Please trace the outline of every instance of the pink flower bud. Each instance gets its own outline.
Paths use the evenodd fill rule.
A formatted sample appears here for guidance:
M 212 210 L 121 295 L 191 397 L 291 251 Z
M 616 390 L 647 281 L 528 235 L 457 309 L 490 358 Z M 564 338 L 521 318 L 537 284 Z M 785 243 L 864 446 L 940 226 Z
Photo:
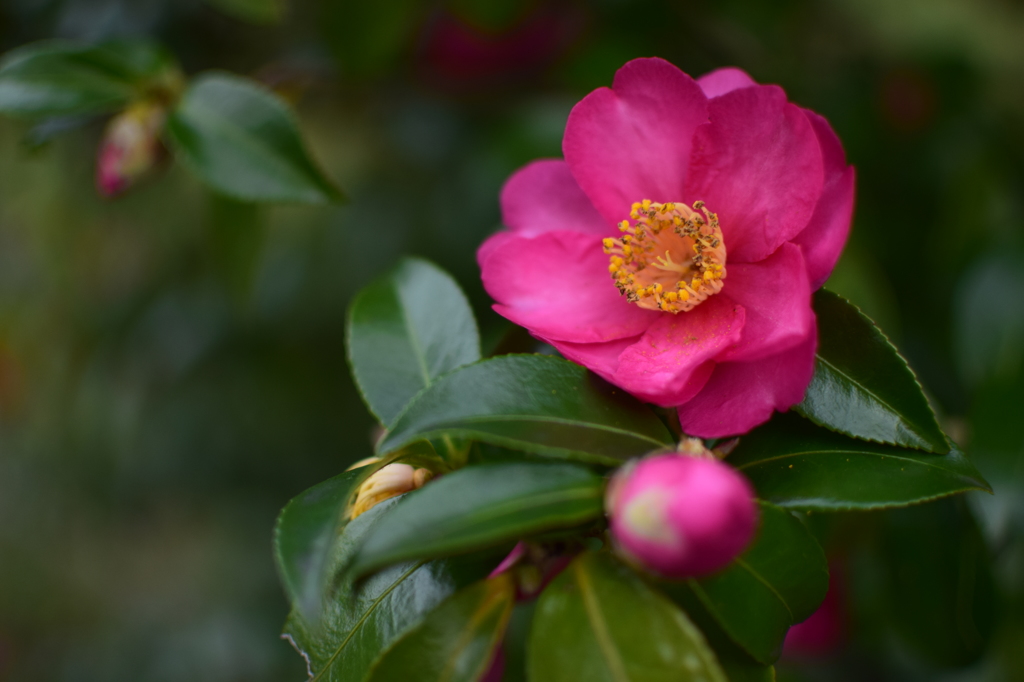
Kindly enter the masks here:
M 666 577 L 681 578 L 712 572 L 723 567 L 745 548 L 754 534 L 757 516 L 751 486 L 737 471 L 714 458 L 687 456 L 673 453 L 651 456 L 622 468 L 614 477 L 609 487 L 606 502 L 611 534 L 619 553 L 637 565 Z
M 113 118 L 107 126 L 97 158 L 96 179 L 97 190 L 104 196 L 112 197 L 122 193 L 131 186 L 160 160 L 163 150 L 159 137 L 166 121 L 166 108 L 161 104 L 147 101 L 134 104 Z

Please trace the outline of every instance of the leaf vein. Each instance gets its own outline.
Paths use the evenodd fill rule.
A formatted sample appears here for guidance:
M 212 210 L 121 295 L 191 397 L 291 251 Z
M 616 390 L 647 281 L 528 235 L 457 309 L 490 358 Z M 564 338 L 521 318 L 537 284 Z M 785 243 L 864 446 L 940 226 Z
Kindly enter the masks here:
M 370 606 L 363 615 L 352 628 L 325 664 L 323 668 L 310 682 L 317 682 L 331 667 L 336 659 L 368 618 L 376 610 L 383 600 L 417 569 L 424 565 L 427 561 L 421 561 L 411 567 L 396 580 L 393 584 L 372 602 Z
M 617 682 L 629 682 L 623 662 L 615 649 L 612 640 L 589 579 L 579 562 L 575 562 L 574 568 L 582 599 L 600 649 L 608 665 L 612 678 Z

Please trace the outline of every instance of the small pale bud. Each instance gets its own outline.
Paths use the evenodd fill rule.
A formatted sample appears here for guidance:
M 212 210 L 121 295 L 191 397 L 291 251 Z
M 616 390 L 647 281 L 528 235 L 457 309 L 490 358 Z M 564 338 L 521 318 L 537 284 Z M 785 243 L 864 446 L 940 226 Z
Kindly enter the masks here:
M 666 577 L 680 578 L 709 573 L 724 567 L 748 545 L 755 531 L 757 514 L 750 485 L 739 473 L 714 457 L 701 453 L 702 457 L 673 454 L 654 455 L 620 469 L 609 486 L 606 503 L 611 535 L 620 554 L 636 565 Z
M 420 488 L 428 482 L 433 477 L 433 473 L 426 469 L 421 468 L 417 469 L 408 464 L 400 463 L 393 463 L 385 466 L 373 473 L 360 485 L 350 513 L 350 518 L 353 519 L 380 503 L 386 500 Z
M 112 197 L 125 191 L 160 161 L 163 149 L 159 138 L 165 123 L 167 114 L 164 106 L 155 102 L 138 102 L 111 119 L 106 129 L 98 154 L 96 176 L 97 189 L 103 196 Z
M 419 489 L 433 478 L 433 473 L 427 469 L 419 468 L 414 471 L 413 480 L 414 488 Z
M 680 443 L 676 451 L 681 454 L 702 457 L 714 457 L 713 452 L 707 448 L 702 440 L 698 438 L 684 438 Z

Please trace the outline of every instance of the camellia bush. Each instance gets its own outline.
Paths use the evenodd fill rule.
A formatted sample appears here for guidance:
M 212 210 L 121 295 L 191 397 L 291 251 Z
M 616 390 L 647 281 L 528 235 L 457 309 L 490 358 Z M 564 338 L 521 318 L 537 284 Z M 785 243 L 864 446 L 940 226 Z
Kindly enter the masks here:
M 279 569 L 294 607 L 284 632 L 318 680 L 500 680 L 505 669 L 524 671 L 528 680 L 770 680 L 789 628 L 813 615 L 829 592 L 829 562 L 805 521 L 809 514 L 906 506 L 989 485 L 942 431 L 912 370 L 879 328 L 846 299 L 821 288 L 839 256 L 850 226 L 855 184 L 838 140 L 825 119 L 788 102 L 781 88 L 756 84 L 741 71 L 726 68 L 695 81 L 665 61 L 653 59 L 626 63 L 610 88 L 598 89 L 574 107 L 564 135 L 565 160 L 539 160 L 513 175 L 500 196 L 506 226 L 478 251 L 483 280 L 498 312 L 553 348 L 550 354 L 505 354 L 484 358 L 471 310 L 455 282 L 431 263 L 411 258 L 358 294 L 348 316 L 348 352 L 352 373 L 381 428 L 375 457 L 303 493 L 284 508 L 275 531 Z
M 347 352 L 352 375 L 379 426 L 374 455 L 297 496 L 281 512 L 273 535 L 279 574 L 292 607 L 283 634 L 305 661 L 311 679 L 340 682 L 650 681 L 731 682 L 771 680 L 789 630 L 818 614 L 829 593 L 830 563 L 813 525 L 820 515 L 904 507 L 990 486 L 945 433 L 912 369 L 878 326 L 849 301 L 823 287 L 846 244 L 854 208 L 854 173 L 829 122 L 737 69 L 718 69 L 696 80 L 660 58 L 623 64 L 610 87 L 594 91 L 573 107 L 563 139 L 564 159 L 536 160 L 509 177 L 500 196 L 504 227 L 478 247 L 482 283 L 499 314 L 527 331 L 542 352 L 484 352 L 471 307 L 454 279 L 432 263 L 410 256 L 358 293 L 347 314 Z M 150 43 L 34 44 L 9 53 L 0 64 L 0 113 L 29 120 L 39 138 L 101 116 L 108 120 L 97 160 L 96 188 L 107 197 L 120 194 L 173 159 L 218 194 L 248 202 L 326 203 L 344 198 L 311 158 L 286 99 L 252 80 L 216 71 L 186 77 L 171 55 Z

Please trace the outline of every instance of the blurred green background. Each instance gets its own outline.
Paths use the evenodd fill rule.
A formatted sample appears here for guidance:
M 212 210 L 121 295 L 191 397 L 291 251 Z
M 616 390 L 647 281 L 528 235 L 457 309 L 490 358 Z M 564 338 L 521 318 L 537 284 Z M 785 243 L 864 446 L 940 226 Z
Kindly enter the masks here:
M 60 134 L 0 120 L 0 681 L 301 680 L 303 661 L 277 636 L 287 609 L 270 554 L 273 520 L 288 499 L 370 453 L 373 421 L 353 389 L 344 360 L 344 318 L 350 296 L 404 253 L 427 256 L 452 272 L 470 294 L 492 348 L 509 328 L 489 310 L 473 257 L 480 242 L 500 224 L 497 195 L 509 173 L 535 157 L 560 155 L 561 136 L 570 107 L 632 57 L 661 55 L 694 76 L 727 64 L 741 67 L 831 120 L 859 174 L 854 234 L 830 285 L 872 314 L 909 358 L 953 436 L 966 446 L 998 494 L 855 518 L 812 519 L 844 570 L 848 626 L 846 644 L 828 657 L 790 660 L 779 675 L 793 680 L 1022 680 L 1024 667 L 1024 3 L 1018 0 L 631 1 L 385 0 L 0 0 L 0 51 L 52 36 L 94 41 L 121 36 L 147 36 L 167 44 L 190 73 L 216 67 L 259 78 L 293 99 L 314 155 L 352 198 L 349 205 L 323 208 L 251 207 L 214 196 L 173 163 L 116 202 L 99 199 L 92 169 L 103 121 Z

